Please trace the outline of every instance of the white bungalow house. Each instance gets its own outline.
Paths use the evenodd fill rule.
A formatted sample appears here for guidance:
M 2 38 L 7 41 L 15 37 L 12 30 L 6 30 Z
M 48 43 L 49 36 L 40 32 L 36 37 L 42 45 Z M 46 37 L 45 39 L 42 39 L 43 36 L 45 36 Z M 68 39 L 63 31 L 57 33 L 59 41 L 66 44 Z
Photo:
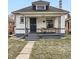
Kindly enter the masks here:
M 15 29 L 15 33 L 18 37 L 20 34 L 20 36 L 25 34 L 36 33 L 41 33 L 41 36 L 43 32 L 43 36 L 44 35 L 48 33 L 52 33 L 49 35 L 53 34 L 51 35 L 56 34 L 64 34 L 65 32 L 65 20 L 67 17 L 67 15 L 69 12 L 65 10 L 51 6 L 50 7 L 50 3 L 46 1 L 34 1 L 36 2 L 32 2 L 32 6 L 30 6 L 17 10 L 12 12 L 15 16 L 15 27 L 16 25 Z

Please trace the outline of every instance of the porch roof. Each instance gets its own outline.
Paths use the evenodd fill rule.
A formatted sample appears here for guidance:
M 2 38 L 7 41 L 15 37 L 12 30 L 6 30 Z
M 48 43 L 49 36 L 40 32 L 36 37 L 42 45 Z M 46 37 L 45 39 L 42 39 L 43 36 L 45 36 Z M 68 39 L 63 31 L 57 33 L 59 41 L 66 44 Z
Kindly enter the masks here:
M 22 12 L 20 13 L 25 12 L 65 12 L 69 13 L 70 12 L 62 9 L 61 9 L 51 6 L 50 6 L 48 10 L 44 11 L 46 10 L 42 11 L 34 10 L 33 11 L 32 6 L 28 6 L 30 7 L 26 7 L 12 12 L 13 13 L 15 13 Z

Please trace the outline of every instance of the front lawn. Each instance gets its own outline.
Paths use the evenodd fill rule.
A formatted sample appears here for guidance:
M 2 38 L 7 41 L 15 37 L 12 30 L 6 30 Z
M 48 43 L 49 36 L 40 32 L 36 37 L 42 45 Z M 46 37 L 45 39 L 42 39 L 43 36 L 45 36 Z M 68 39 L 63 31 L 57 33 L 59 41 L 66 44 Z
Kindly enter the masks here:
M 28 42 L 24 41 L 23 41 L 12 39 L 9 38 L 8 43 L 8 59 L 15 59 L 20 52 L 26 44 Z
M 68 36 L 62 39 L 58 39 L 48 40 L 43 40 L 37 41 L 34 45 L 30 58 L 31 59 L 71 59 L 71 41 L 70 36 Z

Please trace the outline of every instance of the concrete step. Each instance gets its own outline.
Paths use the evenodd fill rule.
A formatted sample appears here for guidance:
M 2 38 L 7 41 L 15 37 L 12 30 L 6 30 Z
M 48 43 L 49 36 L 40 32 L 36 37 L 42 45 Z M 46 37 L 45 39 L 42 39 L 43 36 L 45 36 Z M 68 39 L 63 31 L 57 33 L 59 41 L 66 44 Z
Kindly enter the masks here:
M 38 40 L 40 37 L 36 34 L 27 34 L 29 35 L 25 38 L 28 40 L 32 40 L 30 41 L 34 40 Z
M 25 39 L 33 41 L 31 40 L 33 40 L 46 39 L 59 39 L 63 36 L 60 34 L 38 34 L 32 33 L 34 34 L 30 33 L 32 34 L 27 34 L 29 35 L 25 37 L 27 38 Z

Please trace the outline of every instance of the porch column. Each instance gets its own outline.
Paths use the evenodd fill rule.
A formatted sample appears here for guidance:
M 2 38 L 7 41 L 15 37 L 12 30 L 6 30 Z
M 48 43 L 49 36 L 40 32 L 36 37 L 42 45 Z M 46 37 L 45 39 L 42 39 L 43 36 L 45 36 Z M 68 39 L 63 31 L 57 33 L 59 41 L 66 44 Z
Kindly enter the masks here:
M 65 31 L 65 19 L 67 19 L 66 15 L 62 15 L 64 16 L 61 16 L 61 33 L 63 33 L 64 35 Z
M 27 35 L 29 31 L 30 26 L 29 28 L 29 21 L 30 23 L 29 17 L 25 16 L 25 34 Z
M 25 17 L 25 35 L 28 35 L 28 20 L 26 16 Z
M 61 33 L 61 17 L 62 16 L 58 17 L 58 33 Z

